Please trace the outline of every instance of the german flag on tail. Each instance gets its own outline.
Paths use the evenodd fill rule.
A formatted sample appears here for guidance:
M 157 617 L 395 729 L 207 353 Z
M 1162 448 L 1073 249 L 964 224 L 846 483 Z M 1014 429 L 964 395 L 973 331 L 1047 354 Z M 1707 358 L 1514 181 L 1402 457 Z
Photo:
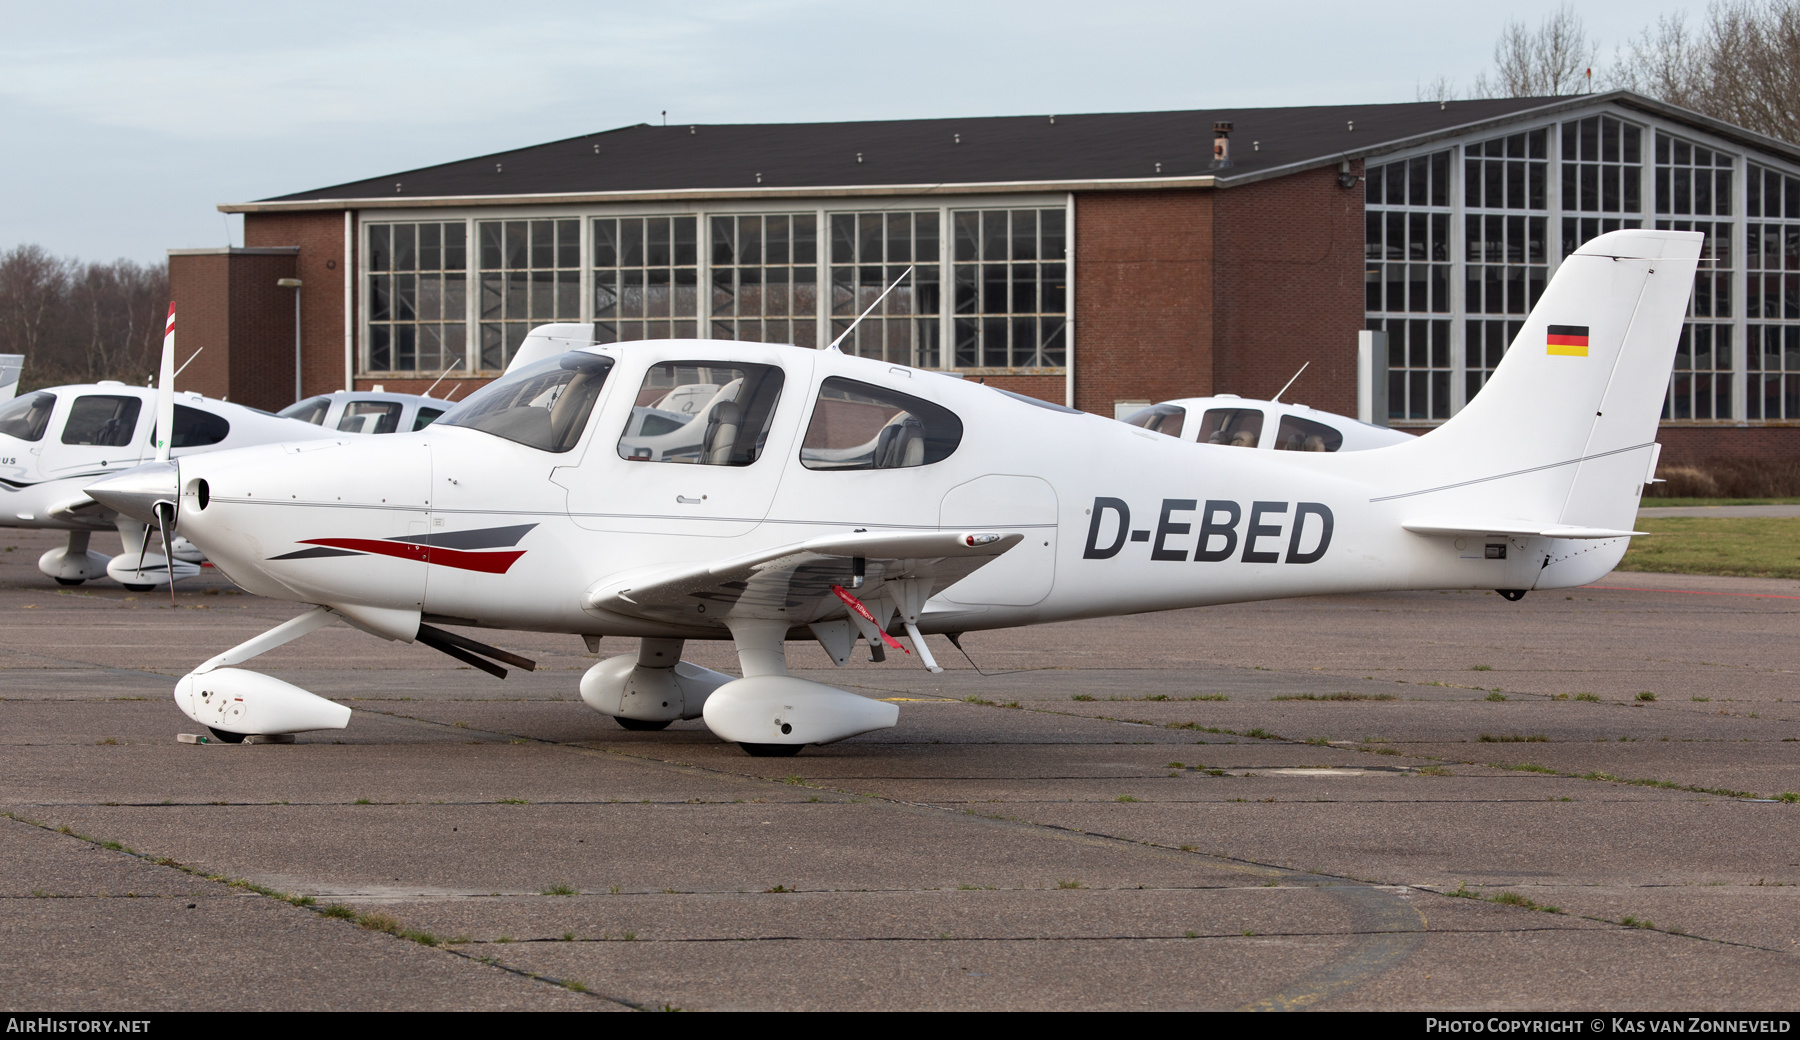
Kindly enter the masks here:
M 1547 335 L 1547 354 L 1554 355 L 1584 357 L 1588 356 L 1589 335 L 1589 326 L 1549 325 Z

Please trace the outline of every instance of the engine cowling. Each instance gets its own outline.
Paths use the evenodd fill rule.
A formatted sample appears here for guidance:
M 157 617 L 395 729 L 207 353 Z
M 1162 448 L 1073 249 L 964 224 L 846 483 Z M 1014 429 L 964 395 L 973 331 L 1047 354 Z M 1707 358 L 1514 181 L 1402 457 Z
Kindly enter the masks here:
M 178 707 L 191 719 L 212 729 L 248 735 L 273 735 L 317 730 L 345 728 L 352 714 L 351 709 L 276 678 L 252 671 L 232 668 L 218 668 L 208 672 L 183 676 L 173 692 Z
M 697 718 L 702 715 L 704 706 L 715 689 L 734 681 L 734 677 L 683 660 L 669 667 L 651 667 L 640 664 L 635 656 L 627 654 L 609 658 L 594 665 L 584 675 L 580 684 L 580 694 L 584 702 L 600 713 L 637 720 L 656 721 Z
M 897 724 L 899 711 L 895 704 L 878 701 L 804 679 L 783 675 L 767 675 L 737 679 L 717 688 L 706 701 L 703 714 L 707 727 L 723 739 L 753 745 L 791 745 L 828 743 Z

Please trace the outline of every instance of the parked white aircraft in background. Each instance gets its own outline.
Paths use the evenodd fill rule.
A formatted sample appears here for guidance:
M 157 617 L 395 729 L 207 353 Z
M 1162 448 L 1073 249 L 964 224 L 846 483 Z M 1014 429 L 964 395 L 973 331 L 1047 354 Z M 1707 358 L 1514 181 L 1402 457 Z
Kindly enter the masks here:
M 580 681 L 584 701 L 632 729 L 693 717 L 755 754 L 781 754 L 896 724 L 897 706 L 785 674 L 785 640 L 813 638 L 841 665 L 860 635 L 878 655 L 904 633 L 922 664 L 936 668 L 923 636 L 1267 598 L 1394 589 L 1490 588 L 1516 599 L 1530 589 L 1584 585 L 1609 570 L 1624 552 L 1643 484 L 1655 472 L 1657 425 L 1703 237 L 1694 233 L 1622 230 L 1587 242 L 1563 263 L 1483 392 L 1436 431 L 1395 445 L 1358 452 L 1247 452 L 1179 440 L 942 375 L 837 353 L 763 344 L 672 340 L 525 351 L 507 374 L 416 435 L 240 449 L 139 468 L 92 485 L 93 497 L 137 519 L 173 525 L 245 590 L 314 608 L 204 663 L 176 685 L 179 708 L 226 740 L 345 726 L 351 709 L 236 665 L 339 618 L 383 638 L 420 642 L 495 673 L 532 663 L 439 626 L 526 630 L 641 638 L 639 653 L 600 661 Z M 684 639 L 733 639 L 742 678 L 678 661 Z M 650 433 L 639 417 L 664 412 L 705 416 L 704 426 Z
M 9 401 L 15 397 L 23 366 L 23 355 L 8 354 L 0 356 L 0 404 Z
M 382 434 L 417 431 L 429 425 L 452 406 L 448 401 L 425 396 L 376 391 L 342 391 L 306 398 L 277 412 L 280 417 L 295 419 L 329 430 L 361 434 Z
M 1368 450 L 1414 440 L 1414 435 L 1297 404 L 1242 398 L 1231 393 L 1211 396 L 1178 399 L 1151 405 L 1123 419 L 1126 423 L 1187 442 L 1279 450 L 1327 452 Z

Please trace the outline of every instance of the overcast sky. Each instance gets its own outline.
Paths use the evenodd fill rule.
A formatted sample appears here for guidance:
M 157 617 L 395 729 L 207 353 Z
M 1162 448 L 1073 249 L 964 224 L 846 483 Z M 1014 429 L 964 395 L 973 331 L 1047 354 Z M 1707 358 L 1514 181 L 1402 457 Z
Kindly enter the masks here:
M 815 0 L 690 0 L 679 13 L 649 4 L 377 0 L 283 5 L 203 2 L 30 4 L 5 0 L 0 48 L 0 250 L 25 242 L 89 259 L 157 260 L 167 248 L 241 243 L 241 227 L 214 207 L 642 122 L 769 122 L 1413 101 L 1418 85 L 1444 74 L 1464 85 L 1490 64 L 1493 43 L 1509 17 L 1534 25 L 1557 5 L 1549 0 L 1465 5 L 1392 1 L 1227 3 L 922 0 L 884 4 Z M 1660 13 L 1703 11 L 1700 0 L 1587 0 L 1576 7 L 1607 59 Z

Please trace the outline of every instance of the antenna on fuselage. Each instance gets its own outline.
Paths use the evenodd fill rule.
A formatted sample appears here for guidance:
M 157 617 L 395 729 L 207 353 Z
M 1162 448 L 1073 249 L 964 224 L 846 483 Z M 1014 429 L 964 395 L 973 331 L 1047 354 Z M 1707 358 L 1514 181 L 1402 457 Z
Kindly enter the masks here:
M 830 343 L 826 349 L 832 351 L 837 351 L 842 341 L 849 336 L 860 323 L 866 317 L 903 281 L 912 273 L 913 267 L 909 266 L 863 313 L 856 318 L 846 330 Z
M 1290 380 L 1269 400 L 1273 403 L 1279 403 L 1279 397 L 1289 389 L 1304 371 L 1311 362 L 1305 362 Z
M 171 377 L 171 384 L 174 378 L 179 376 L 192 361 L 197 358 L 200 353 L 205 349 L 203 347 L 198 349 L 184 362 L 174 372 Z
M 447 367 L 434 383 L 425 392 L 422 396 L 430 398 L 432 390 L 436 388 L 450 372 L 461 366 L 464 362 L 464 358 L 458 358 L 451 365 Z

